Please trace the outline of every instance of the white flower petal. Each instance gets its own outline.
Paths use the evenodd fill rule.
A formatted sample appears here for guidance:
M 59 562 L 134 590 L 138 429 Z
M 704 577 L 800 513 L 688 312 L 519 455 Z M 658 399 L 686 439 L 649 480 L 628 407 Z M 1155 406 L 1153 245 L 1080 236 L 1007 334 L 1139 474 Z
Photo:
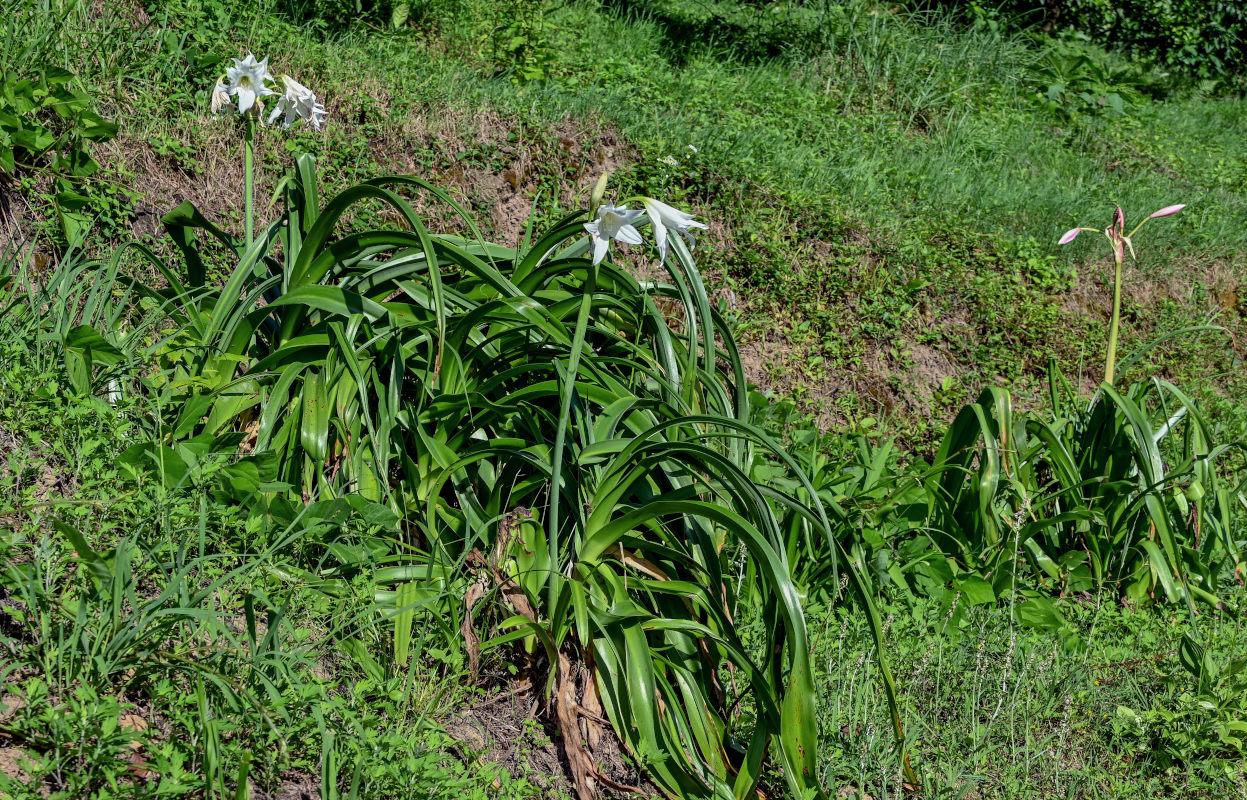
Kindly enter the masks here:
M 607 252 L 609 242 L 609 238 L 595 236 L 592 238 L 593 246 L 593 258 L 592 263 L 595 265 L 599 264 L 604 258 Z
M 657 250 L 659 255 L 660 261 L 665 261 L 668 252 L 667 233 L 667 228 L 662 224 L 660 219 L 656 219 L 651 213 L 650 218 Z
M 314 92 L 288 75 L 283 75 L 281 79 L 285 88 L 281 96 L 281 104 L 287 116 L 282 126 L 289 128 L 300 119 L 304 120 L 318 130 L 329 114 L 323 105 L 319 103 Z
M 632 245 L 639 245 L 644 242 L 638 230 L 632 224 L 625 224 L 620 226 L 615 238 L 624 243 Z
M 603 206 L 599 213 L 599 217 L 597 221 L 597 229 L 598 235 L 608 238 L 614 238 L 617 234 L 619 228 L 624 222 L 622 217 L 613 206 Z
M 244 59 L 235 59 L 232 67 L 226 68 L 227 93 L 238 98 L 239 113 L 247 113 L 255 104 L 257 99 L 275 94 L 266 84 L 273 79 L 267 68 L 267 59 L 258 63 L 252 54 L 248 54 Z
M 666 227 L 682 231 L 692 228 L 706 228 L 705 224 L 696 221 L 693 215 L 675 208 L 667 204 L 652 198 L 645 198 L 643 202 L 646 211 L 652 220 L 659 221 Z
M 233 93 L 238 97 L 238 106 L 240 114 L 245 114 L 254 104 L 256 100 L 256 94 L 250 87 L 237 87 Z
M 604 202 L 598 207 L 596 219 L 582 224 L 593 239 L 594 247 L 594 264 L 599 263 L 605 255 L 611 238 L 630 244 L 642 244 L 641 235 L 632 224 L 645 214 L 643 210 L 630 210 L 625 207 L 618 207 Z

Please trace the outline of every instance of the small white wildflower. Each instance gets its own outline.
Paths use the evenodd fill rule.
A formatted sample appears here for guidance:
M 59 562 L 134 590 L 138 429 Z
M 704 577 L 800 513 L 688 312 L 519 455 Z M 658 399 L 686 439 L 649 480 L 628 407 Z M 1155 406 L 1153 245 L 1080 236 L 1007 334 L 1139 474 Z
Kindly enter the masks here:
M 698 153 L 699 152 L 697 147 L 692 144 L 689 144 L 688 147 L 689 150 L 694 153 Z
M 660 162 L 666 165 L 673 167 L 679 166 L 679 162 L 673 156 L 669 155 L 661 159 L 660 158 Z
M 640 210 L 630 210 L 624 207 L 618 207 L 608 204 L 602 204 L 598 209 L 596 220 L 584 224 L 584 228 L 591 236 L 593 247 L 593 264 L 599 264 L 606 255 L 611 238 L 628 244 L 639 245 L 643 241 L 633 223 L 644 213 Z

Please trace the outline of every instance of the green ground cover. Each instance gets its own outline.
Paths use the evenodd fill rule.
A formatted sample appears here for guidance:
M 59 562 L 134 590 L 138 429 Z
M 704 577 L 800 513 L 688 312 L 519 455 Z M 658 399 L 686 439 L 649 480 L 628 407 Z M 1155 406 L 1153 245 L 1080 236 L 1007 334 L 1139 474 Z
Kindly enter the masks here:
M 538 772 L 552 735 L 536 722 L 513 731 L 482 713 L 481 734 L 461 725 L 465 709 L 489 708 L 489 697 L 464 686 L 462 655 L 432 647 L 405 669 L 393 663 L 386 630 L 368 622 L 375 581 L 360 574 L 348 597 L 331 599 L 297 578 L 319 559 L 316 524 L 294 524 L 264 553 L 236 510 L 205 503 L 199 490 L 168 492 L 130 484 L 120 493 L 117 456 L 135 439 L 137 412 L 63 397 L 60 361 L 53 348 L 32 348 L 6 331 L 3 391 L 28 401 L 5 405 L 0 422 L 6 437 L 22 434 L 24 447 L 7 451 L 3 503 L 35 524 L 54 510 L 111 560 L 124 553 L 137 585 L 121 585 L 120 609 L 55 531 L 5 517 L 5 707 L 0 727 L 9 743 L 23 741 L 21 761 L 9 749 L 4 791 L 11 797 L 234 796 L 240 770 L 246 769 L 254 796 L 336 796 L 326 782 L 338 779 L 343 797 L 542 797 L 570 795 L 567 783 Z M 1131 608 L 1105 598 L 1085 597 L 1061 606 L 1068 624 L 1060 634 L 1014 621 L 1008 605 L 975 608 L 956 618 L 931 601 L 885 605 L 885 640 L 904 698 L 911 749 L 926 797 L 1228 797 L 1242 794 L 1241 751 L 1219 737 L 1218 725 L 1242 719 L 1243 693 L 1227 679 L 1202 688 L 1177 657 L 1191 620 L 1182 608 Z M 846 797 L 900 793 L 899 766 L 873 662 L 874 642 L 859 612 L 814 605 L 808 609 L 823 758 L 819 777 L 829 790 Z M 1211 612 L 1197 622 L 1204 648 L 1221 669 L 1244 655 L 1241 612 Z M 214 686 L 188 680 L 183 658 L 203 659 L 240 697 L 231 707 Z M 125 592 L 148 598 L 139 617 Z M 1237 609 L 1245 601 L 1240 590 L 1226 597 Z

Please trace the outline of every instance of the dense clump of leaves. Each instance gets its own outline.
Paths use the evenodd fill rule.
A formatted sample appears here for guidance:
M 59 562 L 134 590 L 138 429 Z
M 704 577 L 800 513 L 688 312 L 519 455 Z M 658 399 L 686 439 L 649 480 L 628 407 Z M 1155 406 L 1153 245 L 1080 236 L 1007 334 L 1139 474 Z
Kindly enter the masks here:
M 788 533 L 794 525 L 834 547 L 823 505 L 784 450 L 751 424 L 742 365 L 729 330 L 710 303 L 688 249 L 674 237 L 666 281 L 642 282 L 609 261 L 595 265 L 586 255 L 583 212 L 571 215 L 515 250 L 484 243 L 465 212 L 439 190 L 415 178 L 382 178 L 358 185 L 321 204 L 313 159 L 304 155 L 282 185 L 287 210 L 246 246 L 185 204 L 164 220 L 184 259 L 184 269 L 173 269 L 141 245 L 134 249 L 169 282 L 159 290 L 117 277 L 116 262 L 102 277 L 128 285 L 149 319 L 164 317 L 160 335 L 125 334 L 119 316 L 96 328 L 72 328 L 64 339 L 74 381 L 81 391 L 151 391 L 154 385 L 119 387 L 113 366 L 137 351 L 158 362 L 167 411 L 161 441 L 146 461 L 164 475 L 171 460 L 190 472 L 206 446 L 228 437 L 258 458 L 252 492 L 292 491 L 306 500 L 352 493 L 388 506 L 405 524 L 380 560 L 337 549 L 338 567 L 325 578 L 379 565 L 377 611 L 394 621 L 396 662 L 407 662 L 414 621 L 440 631 L 473 664 L 493 647 L 520 647 L 534 676 L 547 674 L 579 790 L 587 793 L 595 774 L 576 743 L 585 708 L 597 708 L 665 790 L 684 796 L 749 796 L 761 780 L 773 745 L 792 792 L 817 791 L 814 698 L 800 587 L 793 577 Z M 466 236 L 431 233 L 408 200 L 415 191 L 448 205 L 463 220 Z M 397 228 L 338 234 L 339 223 L 356 205 L 383 202 L 402 220 Z M 804 497 L 750 479 L 758 458 L 777 463 L 806 490 Z M 744 608 L 763 609 L 765 641 L 744 643 L 733 621 Z M 209 280 L 209 241 L 234 264 L 219 286 Z M 479 644 L 478 626 L 493 637 Z
M 1137 603 L 1155 601 L 1217 606 L 1225 595 L 1223 582 L 1242 568 L 1242 544 L 1239 526 L 1245 502 L 1241 445 L 1220 443 L 1193 400 L 1166 380 L 1141 381 L 1119 389 L 1105 383 L 1090 403 L 1076 396 L 1054 371 L 1049 410 L 1018 412 L 1009 393 L 993 387 L 962 409 L 948 429 L 931 462 L 899 467 L 891 444 L 872 445 L 862 439 L 841 464 L 811 454 L 807 472 L 829 509 L 842 546 L 880 586 L 934 598 L 954 614 L 1019 593 L 1028 598 L 1024 622 L 1057 630 L 1064 628 L 1064 620 L 1044 598 L 1110 591 Z M 818 570 L 801 576 L 807 584 L 827 586 L 832 573 Z
M 1040 107 L 1066 120 L 1071 120 L 1081 114 L 1125 115 L 1163 91 L 1165 81 L 1156 72 L 1081 42 L 1055 42 L 1047 48 L 1032 70 L 1031 78 L 1036 90 L 1036 98 Z

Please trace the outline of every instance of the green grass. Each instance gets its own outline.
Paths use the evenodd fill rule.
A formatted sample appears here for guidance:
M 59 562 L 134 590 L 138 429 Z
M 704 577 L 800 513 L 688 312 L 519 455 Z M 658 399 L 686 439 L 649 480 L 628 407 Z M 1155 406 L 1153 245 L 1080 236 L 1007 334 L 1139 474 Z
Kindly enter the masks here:
M 1235 753 L 1193 743 L 1203 714 L 1195 681 L 1175 663 L 1182 635 L 1191 625 L 1182 613 L 1143 612 L 1092 599 L 1066 606 L 1071 626 L 1064 641 L 1009 621 L 1008 609 L 977 607 L 956 622 L 930 605 L 891 609 L 885 641 L 910 702 L 908 728 L 924 797 L 1022 798 L 1241 797 L 1245 787 L 1242 764 Z M 815 657 L 824 698 L 819 707 L 827 754 L 823 772 L 826 786 L 879 796 L 899 793 L 896 756 L 887 743 L 887 720 L 875 700 L 878 687 L 865 663 L 870 639 L 853 615 L 828 613 L 817 628 Z M 1243 656 L 1242 621 L 1234 615 L 1216 614 L 1199 622 L 1202 635 L 1221 664 Z M 1155 711 L 1176 715 L 1166 723 Z

